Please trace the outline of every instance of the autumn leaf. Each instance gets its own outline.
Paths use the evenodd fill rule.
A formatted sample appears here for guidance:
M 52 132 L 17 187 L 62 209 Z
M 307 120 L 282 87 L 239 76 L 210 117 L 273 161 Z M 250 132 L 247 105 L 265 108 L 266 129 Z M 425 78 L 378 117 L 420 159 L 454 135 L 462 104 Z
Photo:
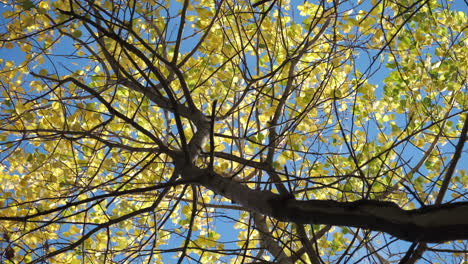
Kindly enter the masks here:
M 442 263 L 461 263 L 467 252 L 464 241 L 468 239 L 467 164 L 468 101 L 467 84 L 468 69 L 467 14 L 463 1 L 283 1 L 199 0 L 158 1 L 6 0 L 2 2 L 0 30 L 0 202 L 1 262 L 30 263 L 261 263 L 417 263 L 423 259 Z

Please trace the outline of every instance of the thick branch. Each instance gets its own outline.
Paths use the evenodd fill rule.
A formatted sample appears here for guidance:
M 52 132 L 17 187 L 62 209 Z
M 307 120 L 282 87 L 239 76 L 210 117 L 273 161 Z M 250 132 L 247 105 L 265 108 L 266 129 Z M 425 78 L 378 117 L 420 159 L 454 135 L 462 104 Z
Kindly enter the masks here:
M 340 202 L 329 200 L 319 200 L 299 201 L 292 199 L 286 199 L 282 196 L 269 191 L 253 190 L 242 184 L 216 174 L 205 169 L 191 168 L 186 167 L 181 171 L 183 178 L 194 180 L 205 187 L 236 202 L 251 211 L 270 216 L 280 221 L 293 222 L 301 224 L 320 224 L 355 227 L 384 232 L 403 240 L 412 241 L 434 243 L 453 240 L 461 240 L 468 239 L 468 202 L 461 202 L 449 204 L 427 206 L 422 208 L 411 210 L 404 210 L 393 202 L 370 200 L 361 200 L 353 202 Z

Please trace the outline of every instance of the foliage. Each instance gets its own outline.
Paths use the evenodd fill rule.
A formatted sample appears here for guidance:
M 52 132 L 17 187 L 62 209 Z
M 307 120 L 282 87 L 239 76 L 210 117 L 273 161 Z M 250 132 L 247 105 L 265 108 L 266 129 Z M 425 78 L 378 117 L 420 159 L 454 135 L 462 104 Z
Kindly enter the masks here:
M 467 15 L 446 1 L 306 1 L 270 0 L 255 4 L 244 0 L 127 1 L 119 0 L 28 0 L 18 1 L 2 0 L 4 6 L 0 39 L 2 47 L 0 113 L 1 117 L 0 231 L 2 235 L 0 261 L 10 263 L 98 263 L 196 263 L 263 263 L 414 262 L 421 258 L 434 261 L 459 263 L 467 253 L 467 241 L 452 239 L 447 243 L 426 244 L 429 240 L 409 238 L 411 245 L 378 224 L 383 219 L 397 225 L 401 208 L 414 215 L 431 210 L 458 208 L 467 215 L 466 135 L 468 102 L 467 81 L 468 60 Z M 316 202 L 324 211 L 345 210 L 350 217 L 321 217 L 299 201 Z M 376 213 L 381 219 L 354 221 L 352 217 Z M 288 208 L 309 211 L 306 217 Z

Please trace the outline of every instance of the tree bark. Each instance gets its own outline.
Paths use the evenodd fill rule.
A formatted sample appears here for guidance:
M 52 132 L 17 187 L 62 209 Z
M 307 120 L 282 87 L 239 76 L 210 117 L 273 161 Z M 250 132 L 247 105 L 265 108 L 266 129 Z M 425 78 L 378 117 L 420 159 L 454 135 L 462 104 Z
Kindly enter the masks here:
M 446 241 L 468 239 L 468 202 L 461 202 L 446 204 L 426 206 L 418 209 L 408 210 L 403 209 L 393 202 L 372 200 L 360 200 L 352 202 L 339 202 L 331 200 L 316 200 L 300 201 L 279 195 L 270 191 L 260 190 L 253 190 L 242 184 L 208 170 L 185 166 L 181 173 L 183 178 L 192 180 L 205 187 L 243 206 L 247 210 L 269 216 L 281 221 L 303 224 L 321 224 L 362 228 L 386 233 L 400 239 L 415 242 L 438 243 Z

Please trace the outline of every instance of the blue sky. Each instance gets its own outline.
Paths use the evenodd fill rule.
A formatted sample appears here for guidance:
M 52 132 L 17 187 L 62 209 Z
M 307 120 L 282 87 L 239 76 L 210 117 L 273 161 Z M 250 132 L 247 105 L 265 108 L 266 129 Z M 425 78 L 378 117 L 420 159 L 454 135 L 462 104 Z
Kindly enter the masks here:
M 233 241 L 237 240 L 237 232 L 232 229 L 232 222 L 226 221 L 230 218 L 237 219 L 239 213 L 234 210 L 231 211 L 226 210 L 222 211 L 226 216 L 225 218 L 220 218 L 216 220 L 216 231 L 222 234 L 220 239 L 223 241 Z M 10 50 L 4 49 L 0 49 L 0 57 L 4 60 L 13 60 L 18 63 L 24 59 L 24 54 L 16 47 Z M 382 81 L 385 78 L 389 71 L 384 68 L 380 68 L 370 79 L 371 82 L 379 86 L 377 93 L 381 95 L 382 93 L 382 89 L 384 85 Z M 410 244 L 403 242 L 393 243 L 394 250 L 399 251 L 405 251 Z M 456 1 L 454 5 L 455 9 L 466 12 L 468 6 L 462 1 Z M 175 238 L 167 247 L 179 246 L 183 243 L 183 238 Z M 366 68 L 370 62 L 364 55 L 358 59 L 359 64 Z M 461 168 L 464 166 L 467 170 L 468 158 L 464 155 L 459 163 L 459 167 Z M 62 43 L 63 50 L 57 49 L 56 52 L 61 53 L 66 53 L 70 51 L 66 41 Z M 187 42 L 188 46 L 183 46 L 181 51 L 190 50 L 193 43 Z M 167 254 L 167 263 L 171 263 L 175 262 L 170 254 Z M 66 65 L 73 69 L 78 69 L 81 65 Z M 178 8 L 177 3 L 171 6 L 172 11 L 176 11 Z M 414 151 L 415 155 L 421 155 L 413 149 L 408 151 Z M 60 64 L 60 58 L 53 62 Z M 3 22 L 3 18 L 0 18 L 0 22 Z M 176 24 L 174 24 L 172 28 L 176 28 Z M 51 67 L 48 71 L 54 71 Z M 226 228 L 229 232 L 223 232 Z M 67 63 L 65 59 L 63 63 Z M 168 227 L 172 227 L 170 223 Z

